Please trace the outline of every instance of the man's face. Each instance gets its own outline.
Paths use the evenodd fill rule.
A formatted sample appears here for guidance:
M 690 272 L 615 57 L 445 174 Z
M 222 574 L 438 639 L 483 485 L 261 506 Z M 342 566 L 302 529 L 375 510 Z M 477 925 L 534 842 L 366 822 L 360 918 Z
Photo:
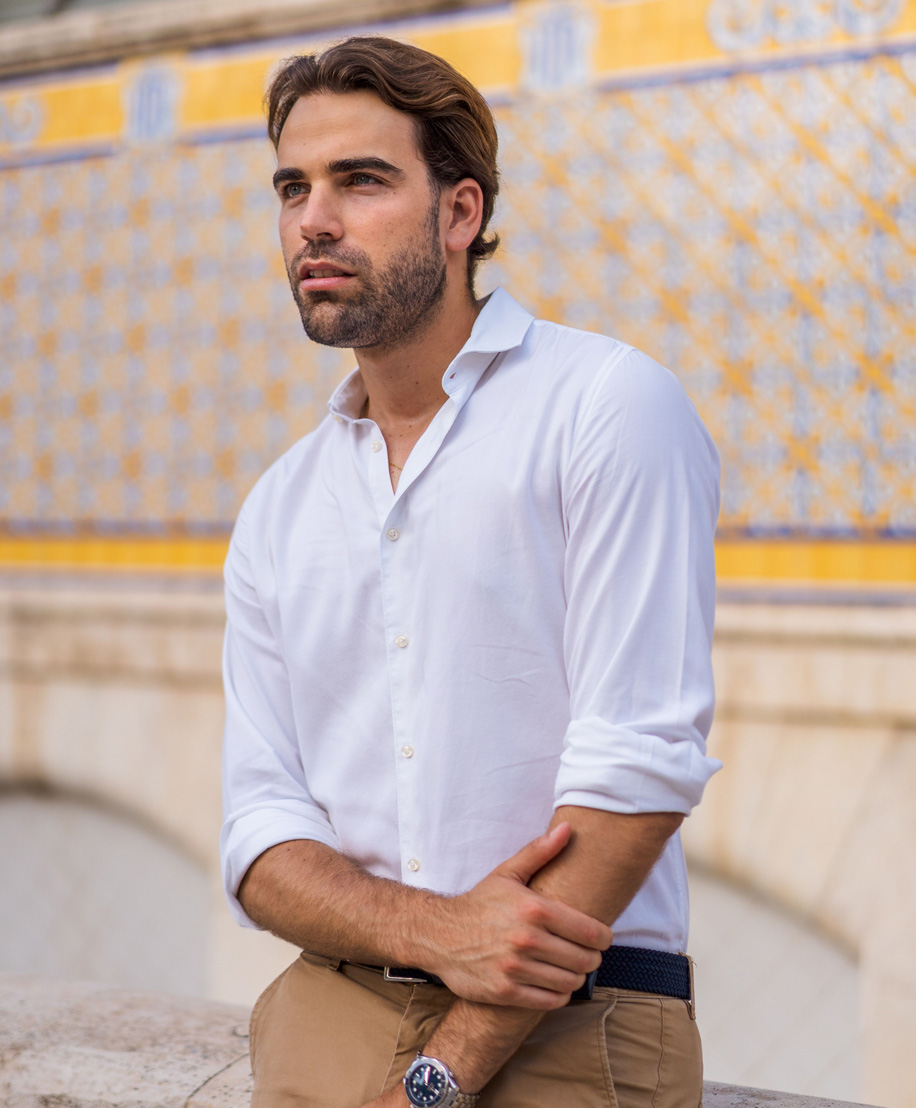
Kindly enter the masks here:
M 292 292 L 309 338 L 326 345 L 359 348 L 394 346 L 419 334 L 441 309 L 446 277 L 439 199 L 417 147 L 414 123 L 410 117 L 387 106 L 373 93 L 363 91 L 344 94 L 318 93 L 299 99 L 283 126 L 278 145 L 278 169 L 273 181 L 281 201 L 280 237 Z

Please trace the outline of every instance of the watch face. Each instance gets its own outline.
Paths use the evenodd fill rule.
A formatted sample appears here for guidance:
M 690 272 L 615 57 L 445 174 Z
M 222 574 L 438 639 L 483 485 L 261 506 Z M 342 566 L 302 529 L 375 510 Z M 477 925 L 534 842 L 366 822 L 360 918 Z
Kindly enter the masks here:
M 425 1060 L 413 1068 L 405 1084 L 409 1099 L 412 1104 L 419 1106 L 429 1106 L 433 1108 L 442 1103 L 450 1086 L 446 1074 L 436 1066 Z

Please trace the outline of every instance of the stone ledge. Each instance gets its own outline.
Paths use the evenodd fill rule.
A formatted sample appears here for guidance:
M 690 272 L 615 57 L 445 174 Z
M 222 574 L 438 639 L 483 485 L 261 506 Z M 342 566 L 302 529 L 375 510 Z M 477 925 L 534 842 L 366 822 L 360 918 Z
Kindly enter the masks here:
M 110 62 L 128 56 L 302 35 L 325 31 L 341 35 L 346 27 L 365 23 L 369 24 L 451 10 L 489 6 L 493 0 L 141 0 L 135 3 L 76 10 L 40 19 L 8 23 L 0 26 L 0 76 L 10 76 Z
M 4 974 L 0 975 L 0 1102 L 7 1108 L 175 1108 L 247 1108 L 252 1090 L 247 1047 L 247 1010 L 241 1007 L 174 995 L 132 992 L 97 983 Z M 705 1082 L 704 1095 L 705 1108 L 865 1108 L 840 1101 Z

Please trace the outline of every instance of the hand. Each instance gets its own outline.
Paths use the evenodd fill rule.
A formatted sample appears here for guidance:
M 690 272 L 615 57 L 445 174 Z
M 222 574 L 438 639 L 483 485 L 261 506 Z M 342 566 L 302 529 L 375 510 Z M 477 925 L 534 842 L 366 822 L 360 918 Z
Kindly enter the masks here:
M 403 1083 L 399 1081 L 396 1085 L 383 1094 L 364 1105 L 363 1108 L 411 1108 L 410 1104 L 407 1098 Z
M 612 932 L 605 924 L 557 900 L 546 898 L 526 887 L 533 875 L 560 853 L 569 841 L 571 826 L 563 822 L 548 833 L 532 841 L 466 893 L 443 902 L 440 917 L 435 921 L 433 941 L 437 950 L 422 964 L 442 978 L 455 995 L 477 1002 L 544 1010 L 559 1008 L 567 1003 L 571 993 L 583 984 L 587 973 L 600 966 L 601 952 L 611 944 Z

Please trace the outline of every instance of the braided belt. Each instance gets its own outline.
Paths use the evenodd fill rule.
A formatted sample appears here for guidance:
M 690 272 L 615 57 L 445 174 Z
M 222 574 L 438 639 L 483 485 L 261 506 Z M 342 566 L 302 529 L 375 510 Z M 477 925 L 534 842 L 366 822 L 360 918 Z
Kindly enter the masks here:
M 686 955 L 635 947 L 613 945 L 603 953 L 601 966 L 589 976 L 582 988 L 572 994 L 572 1000 L 591 996 L 594 987 L 610 987 L 648 993 L 681 999 L 688 1002 L 693 1016 L 694 997 L 692 960 Z
M 601 967 L 589 974 L 584 985 L 573 993 L 571 999 L 575 1000 L 591 998 L 594 987 L 609 987 L 648 993 L 681 999 L 687 1002 L 694 1016 L 694 1002 L 692 960 L 686 955 L 635 947 L 613 945 L 603 952 Z M 383 973 L 385 980 L 397 983 L 445 985 L 439 977 L 415 967 L 388 967 L 363 965 L 363 967 Z

